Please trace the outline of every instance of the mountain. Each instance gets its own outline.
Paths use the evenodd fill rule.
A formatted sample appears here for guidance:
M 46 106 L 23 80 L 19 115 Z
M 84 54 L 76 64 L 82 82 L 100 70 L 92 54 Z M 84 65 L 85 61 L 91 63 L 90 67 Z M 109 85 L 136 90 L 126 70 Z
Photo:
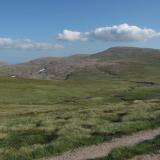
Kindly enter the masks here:
M 3 62 L 0 61 L 0 66 L 7 65 L 7 63 Z
M 103 76 L 115 78 L 139 78 L 141 79 L 146 78 L 150 80 L 154 78 L 155 79 L 160 78 L 160 50 L 156 49 L 143 48 L 127 47 L 113 47 L 101 52 L 90 55 L 82 55 L 82 54 L 59 58 L 49 57 L 36 59 L 25 63 L 13 65 L 4 65 L 0 66 L 0 76 L 15 77 L 25 78 L 40 79 L 61 79 L 65 80 L 69 79 L 86 78 L 97 78 Z
M 91 55 L 92 57 L 101 58 L 105 58 L 105 57 L 109 59 L 109 60 L 112 59 L 113 61 L 113 59 L 117 60 L 116 59 L 130 58 L 134 58 L 143 57 L 144 59 L 144 56 L 152 56 L 150 57 L 155 56 L 159 56 L 160 52 L 160 50 L 158 49 L 144 48 L 128 47 L 112 47 L 114 48 L 110 48 L 104 51 Z

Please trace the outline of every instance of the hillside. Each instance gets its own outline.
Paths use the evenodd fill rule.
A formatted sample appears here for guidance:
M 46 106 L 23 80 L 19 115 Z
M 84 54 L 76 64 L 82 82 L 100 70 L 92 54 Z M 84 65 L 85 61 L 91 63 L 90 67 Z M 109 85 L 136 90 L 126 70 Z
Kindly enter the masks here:
M 160 55 L 156 55 L 159 54 L 160 54 L 160 50 L 158 49 L 144 48 L 128 47 L 112 47 L 114 48 L 110 48 L 104 51 L 91 55 L 93 57 L 99 58 L 103 58 L 105 57 L 110 60 L 113 59 L 111 60 L 115 59 L 113 60 L 122 59 L 130 59 L 130 58 L 132 59 L 140 57 L 145 58 L 144 56 L 150 57 L 154 57 L 158 56 L 160 59 Z
M 114 47 L 101 52 L 90 55 L 74 55 L 69 57 L 59 58 L 50 57 L 33 60 L 26 63 L 13 65 L 6 65 L 0 66 L 0 76 L 15 77 L 27 78 L 36 79 L 63 79 L 67 80 L 68 79 L 83 78 L 92 77 L 96 75 L 96 78 L 100 76 L 105 76 L 123 78 L 138 78 L 143 79 L 144 77 L 148 77 L 148 79 L 152 79 L 152 77 L 156 77 L 158 80 L 160 73 L 160 50 L 156 49 L 139 48 L 129 47 Z
M 0 156 L 0 160 L 32 160 L 45 159 L 45 157 L 56 156 L 70 150 L 90 145 L 102 143 L 118 137 L 129 135 L 139 131 L 160 127 L 160 81 L 146 82 L 147 78 L 142 81 L 124 80 L 111 77 L 104 77 L 100 76 L 96 80 L 92 75 L 91 79 L 62 80 L 54 80 L 50 81 L 42 80 L 23 79 L 11 78 L 0 78 Z M 134 154 L 138 153 L 133 150 Z M 155 152 L 156 149 L 151 149 Z
M 158 131 L 159 135 L 160 119 L 160 57 L 159 50 L 117 47 L 102 52 L 90 55 L 79 55 L 62 58 L 49 57 L 36 59 L 26 63 L 13 65 L 4 65 L 0 67 L 0 83 L 0 160 L 25 160 L 44 159 L 51 156 L 56 156 L 70 150 L 71 155 L 76 155 L 72 151 L 73 149 L 96 144 L 96 145 L 113 139 L 114 143 L 116 138 L 121 137 L 127 137 L 132 134 L 137 134 L 138 130 L 144 133 L 149 129 Z M 154 139 L 146 146 L 151 146 L 153 152 L 155 153 L 157 147 L 153 148 L 152 142 L 160 143 Z M 99 157 L 107 155 L 108 149 L 103 152 L 99 152 Z M 138 154 L 131 148 L 129 154 Z M 124 138 L 125 146 L 128 141 Z M 140 154 L 144 153 L 143 149 Z M 50 79 L 57 79 L 53 80 L 47 81 Z M 148 149 L 145 153 L 149 153 Z M 126 155 L 126 152 L 122 152 Z

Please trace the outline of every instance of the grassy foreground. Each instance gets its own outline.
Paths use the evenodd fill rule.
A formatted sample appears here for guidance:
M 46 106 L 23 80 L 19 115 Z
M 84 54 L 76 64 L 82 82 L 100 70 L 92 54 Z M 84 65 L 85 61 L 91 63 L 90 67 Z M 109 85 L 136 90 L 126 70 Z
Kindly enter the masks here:
M 112 150 L 109 155 L 103 158 L 94 159 L 97 160 L 125 160 L 130 159 L 138 155 L 140 155 L 152 153 L 158 153 L 160 149 L 160 136 L 158 136 L 152 140 L 145 141 L 140 143 L 133 146 L 123 147 L 117 148 Z
M 47 156 L 56 155 L 70 149 L 85 145 L 99 143 L 119 136 L 146 129 L 160 126 L 160 87 L 158 80 L 152 84 L 148 83 L 118 79 L 101 77 L 100 79 L 92 80 L 79 80 L 57 81 L 45 81 L 35 80 L 15 79 L 1 78 L 0 81 L 0 160 L 31 160 Z

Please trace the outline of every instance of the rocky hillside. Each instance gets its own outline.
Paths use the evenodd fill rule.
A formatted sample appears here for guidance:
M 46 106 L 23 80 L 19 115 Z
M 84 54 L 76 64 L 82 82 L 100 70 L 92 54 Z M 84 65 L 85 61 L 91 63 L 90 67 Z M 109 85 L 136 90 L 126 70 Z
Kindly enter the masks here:
M 160 72 L 160 50 L 154 49 L 141 48 L 127 47 L 114 47 L 101 52 L 90 55 L 77 55 L 68 57 L 60 58 L 56 58 L 52 57 L 42 58 L 30 61 L 26 63 L 13 65 L 0 65 L 0 76 L 15 77 L 25 78 L 42 79 L 62 79 L 64 80 L 76 78 L 83 78 L 97 76 L 108 76 L 120 78 L 135 77 L 141 78 L 146 77 L 152 78 L 153 77 L 159 78 Z

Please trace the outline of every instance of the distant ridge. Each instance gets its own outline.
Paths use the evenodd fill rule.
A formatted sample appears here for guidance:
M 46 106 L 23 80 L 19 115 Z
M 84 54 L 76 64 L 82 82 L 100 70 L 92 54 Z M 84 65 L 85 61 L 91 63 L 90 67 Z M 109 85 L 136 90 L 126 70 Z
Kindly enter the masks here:
M 0 66 L 7 65 L 7 63 L 3 62 L 0 61 Z
M 122 55 L 122 54 L 126 56 L 131 55 L 136 56 L 134 55 L 138 55 L 141 56 L 139 55 L 150 54 L 160 54 L 160 49 L 145 48 L 131 47 L 114 47 L 110 48 L 101 52 L 96 53 L 90 56 L 95 57 L 101 57 L 108 56 L 112 54 L 113 56 L 113 54 L 116 55 L 114 54 L 118 55 Z
M 128 76 L 133 77 L 139 77 L 143 78 L 143 76 L 156 76 L 160 75 L 160 50 L 158 49 L 145 48 L 127 47 L 113 47 L 103 51 L 89 55 L 77 54 L 79 55 L 74 55 L 67 57 L 49 57 L 32 60 L 26 63 L 19 64 L 13 65 L 0 65 L 0 76 L 13 77 L 25 78 L 38 79 L 59 79 L 68 80 L 68 79 L 93 77 L 97 78 L 99 76 L 111 76 L 124 78 Z

